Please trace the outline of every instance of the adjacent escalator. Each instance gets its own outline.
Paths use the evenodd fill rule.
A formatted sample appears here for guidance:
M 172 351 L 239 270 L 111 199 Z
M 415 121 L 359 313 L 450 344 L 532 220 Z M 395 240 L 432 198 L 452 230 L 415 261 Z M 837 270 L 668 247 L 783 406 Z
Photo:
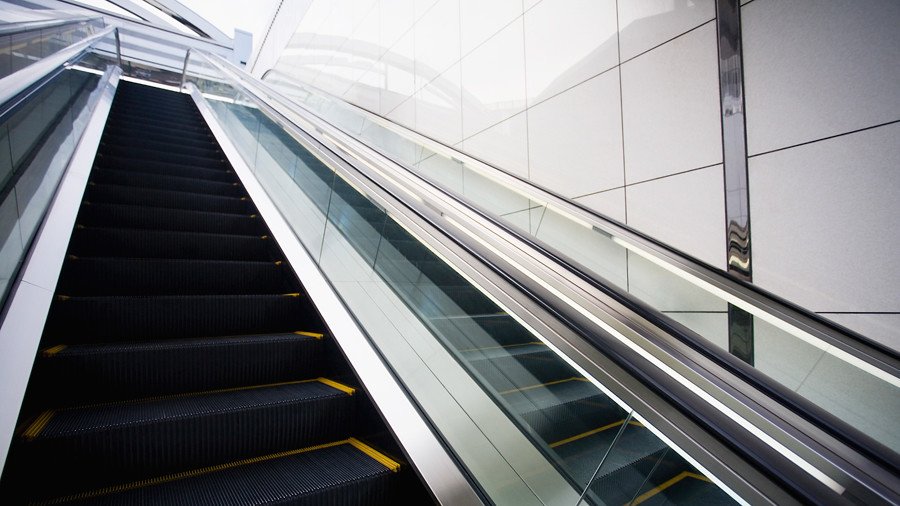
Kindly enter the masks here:
M 258 109 L 235 104 L 216 103 L 214 107 L 236 119 L 232 121 L 266 140 L 267 153 L 285 170 L 309 202 L 318 207 L 330 226 L 343 235 L 356 251 L 398 295 L 456 359 L 561 472 L 593 504 L 733 504 L 732 498 L 608 395 L 581 374 L 541 340 L 353 186 L 340 177 Z
M 422 503 L 430 500 L 312 305 L 189 97 L 184 95 L 123 81 L 118 90 L 74 230 L 24 402 L 19 429 L 4 470 L 0 498 L 4 504 L 58 502 L 188 504 L 344 504 L 404 502 Z

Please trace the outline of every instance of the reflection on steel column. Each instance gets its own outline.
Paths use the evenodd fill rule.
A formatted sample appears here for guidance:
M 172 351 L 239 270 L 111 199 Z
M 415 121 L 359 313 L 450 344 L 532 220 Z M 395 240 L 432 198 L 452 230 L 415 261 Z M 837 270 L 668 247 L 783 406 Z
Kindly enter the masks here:
M 734 277 L 748 282 L 752 280 L 749 196 L 743 86 L 743 72 L 740 11 L 740 0 L 717 0 L 717 23 L 723 150 L 724 189 L 725 193 L 727 265 L 728 273 Z M 729 351 L 746 362 L 753 364 L 753 317 L 742 310 L 729 304 L 728 316 L 729 332 Z

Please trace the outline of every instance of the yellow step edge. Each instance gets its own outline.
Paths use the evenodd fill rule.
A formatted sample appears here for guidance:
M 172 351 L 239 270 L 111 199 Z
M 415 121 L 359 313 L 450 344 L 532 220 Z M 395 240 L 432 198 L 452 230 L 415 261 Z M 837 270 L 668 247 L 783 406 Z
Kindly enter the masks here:
M 352 437 L 348 439 L 349 444 L 350 444 L 370 457 L 380 463 L 393 472 L 399 472 L 400 468 L 400 464 L 387 456 L 356 439 Z
M 240 460 L 218 465 L 206 467 L 134 482 L 118 485 L 58 498 L 41 504 L 54 504 L 89 499 L 109 494 L 123 492 L 200 476 L 214 472 L 222 471 L 247 465 L 300 454 L 346 444 L 350 444 L 354 446 L 351 438 L 333 442 L 251 458 Z
M 299 293 L 284 293 L 286 294 L 282 294 L 282 296 L 287 297 L 291 297 L 295 298 L 300 297 L 301 294 Z
M 554 442 L 549 445 L 552 449 L 596 434 L 621 425 L 624 423 L 624 419 L 604 426 L 581 433 L 559 441 Z M 639 427 L 643 427 L 642 423 L 635 421 L 630 421 L 628 425 Z
M 309 332 L 303 331 L 294 331 L 293 334 L 310 337 L 312 337 L 318 340 L 320 340 L 324 339 L 324 334 L 320 333 Z
M 329 386 L 336 389 L 340 390 L 352 396 L 355 393 L 356 389 L 323 377 L 321 377 L 314 380 Z
M 707 482 L 712 481 L 705 476 L 695 473 L 687 471 L 683 471 L 674 477 L 635 498 L 632 502 L 628 503 L 629 506 L 636 506 L 648 500 L 657 494 L 674 485 L 685 478 L 692 478 Z
M 589 381 L 585 378 L 581 377 L 572 377 L 570 378 L 562 379 L 540 384 L 532 385 L 524 387 L 511 389 L 499 392 L 499 394 L 504 395 L 512 393 L 526 391 L 539 388 L 563 383 L 573 381 L 582 381 L 584 382 Z
M 55 355 L 65 349 L 68 345 L 60 344 L 46 349 L 41 352 L 44 357 L 50 357 Z
M 39 436 L 40 434 L 55 414 L 55 410 L 46 410 L 33 421 L 23 433 L 22 437 L 27 440 L 32 440 Z

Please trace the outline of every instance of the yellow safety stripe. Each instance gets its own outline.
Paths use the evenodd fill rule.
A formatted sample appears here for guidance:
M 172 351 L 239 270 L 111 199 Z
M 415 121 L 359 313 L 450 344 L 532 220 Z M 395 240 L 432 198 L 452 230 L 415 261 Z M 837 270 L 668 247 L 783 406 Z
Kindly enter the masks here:
M 321 377 L 315 380 L 318 381 L 333 388 L 340 390 L 352 396 L 355 392 L 355 389 L 351 387 L 342 384 L 326 378 Z
M 621 420 L 604 426 L 581 433 L 559 441 L 550 444 L 549 446 L 553 448 L 579 440 L 596 434 L 612 428 L 617 427 L 623 424 L 625 420 Z M 644 427 L 640 422 L 630 421 L 629 425 L 640 427 Z
M 712 481 L 705 476 L 692 472 L 684 471 L 679 474 L 636 498 L 628 505 L 633 506 L 641 504 L 659 493 L 686 478 L 692 478 L 707 482 Z
M 350 444 L 386 467 L 393 472 L 398 472 L 400 469 L 400 464 L 397 462 L 367 445 L 356 439 L 351 437 L 346 441 Z
M 43 350 L 42 355 L 45 357 L 50 357 L 64 350 L 68 346 L 61 344 L 47 349 Z
M 27 440 L 34 440 L 42 431 L 44 429 L 55 414 L 54 410 L 48 410 L 39 415 L 23 433 L 21 436 Z
M 324 338 L 324 334 L 320 333 L 309 332 L 303 331 L 294 331 L 293 334 L 310 337 L 320 340 Z

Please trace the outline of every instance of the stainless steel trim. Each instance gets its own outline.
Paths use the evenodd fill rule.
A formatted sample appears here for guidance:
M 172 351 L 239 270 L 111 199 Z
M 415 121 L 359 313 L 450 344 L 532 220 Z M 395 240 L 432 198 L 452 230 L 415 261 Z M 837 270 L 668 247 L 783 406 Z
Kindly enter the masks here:
M 18 415 L 62 265 L 76 217 L 106 122 L 121 72 L 119 67 L 110 67 L 101 79 L 97 89 L 99 95 L 84 132 L 68 164 L 64 175 L 24 263 L 16 286 L 11 292 L 0 329 L 0 384 L 4 385 L 0 392 L 0 454 L 0 473 L 5 463 Z
M 223 151 L 285 255 L 288 263 L 295 271 L 360 378 L 371 397 L 439 503 L 451 505 L 483 504 L 478 494 L 457 466 L 381 359 L 342 301 L 273 203 L 216 119 L 199 90 L 191 82 L 186 86 Z
M 121 46 L 119 28 L 117 26 L 115 29 L 115 40 L 116 54 L 117 64 L 121 69 L 122 65 L 123 67 L 122 62 Z
M 75 43 L 22 69 L 15 73 L 0 79 L 0 104 L 3 104 L 30 86 L 38 80 L 55 70 L 86 49 L 104 38 L 114 31 L 116 27 L 109 27 L 94 35 L 81 41 Z
M 186 80 L 186 72 L 190 57 L 191 52 L 191 48 L 188 48 L 185 53 L 184 62 L 182 69 L 182 75 L 180 88 L 181 86 L 182 90 L 185 86 Z
M 33 21 L 7 23 L 0 26 L 0 35 L 6 35 L 50 28 L 72 24 L 79 24 L 88 21 L 102 21 L 102 17 L 97 17 L 79 16 L 77 17 L 51 20 Z
M 739 0 L 716 0 L 716 19 L 718 38 L 719 72 L 724 166 L 725 196 L 727 233 L 727 268 L 730 275 L 747 282 L 752 281 L 750 216 L 743 86 L 742 42 Z

